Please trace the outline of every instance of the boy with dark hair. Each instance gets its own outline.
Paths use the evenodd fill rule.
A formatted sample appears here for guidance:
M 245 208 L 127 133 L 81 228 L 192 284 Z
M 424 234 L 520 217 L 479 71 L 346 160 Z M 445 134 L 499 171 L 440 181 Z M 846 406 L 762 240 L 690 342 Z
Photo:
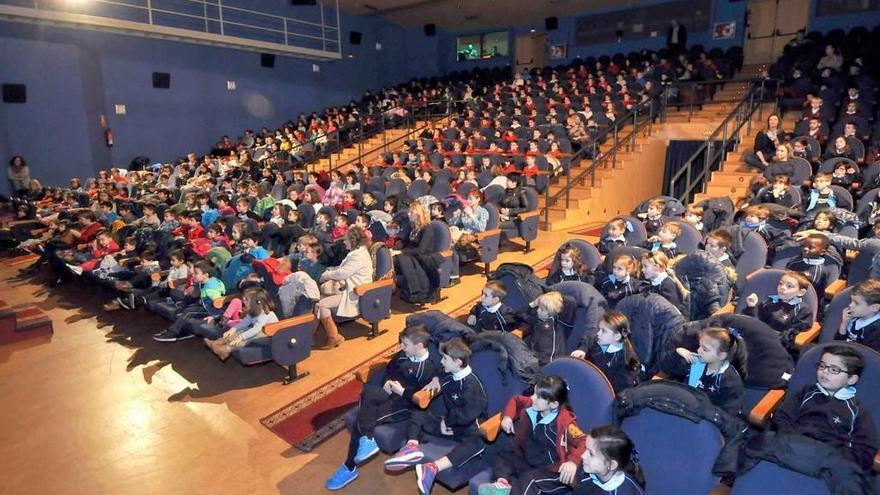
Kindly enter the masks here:
M 817 368 L 817 382 L 796 393 L 787 394 L 781 406 L 775 413 L 772 426 L 777 433 L 790 433 L 803 435 L 833 447 L 846 459 L 853 462 L 866 471 L 871 471 L 879 446 L 874 425 L 867 409 L 857 397 L 856 385 L 865 367 L 864 358 L 853 349 L 833 344 L 824 350 Z
M 855 285 L 851 293 L 851 301 L 849 305 L 843 312 L 839 331 L 835 336 L 835 340 L 849 341 L 861 344 L 880 352 L 880 280 L 874 279 L 869 279 Z
M 746 307 L 743 314 L 757 318 L 764 322 L 780 334 L 783 345 L 790 350 L 794 350 L 794 342 L 797 334 L 810 329 L 814 321 L 812 309 L 802 300 L 811 284 L 803 274 L 791 270 L 788 270 L 781 276 L 777 285 L 777 293 L 770 295 L 762 301 L 755 293 L 749 294 L 746 299 Z
M 224 297 L 226 289 L 222 281 L 214 276 L 214 270 L 210 263 L 203 260 L 195 264 L 193 271 L 193 281 L 197 286 L 199 294 L 199 301 L 192 305 L 188 306 L 179 312 L 175 321 L 168 329 L 153 336 L 154 340 L 161 342 L 172 342 L 196 337 L 187 327 L 188 320 L 195 319 L 200 321 L 203 317 L 221 314 L 223 309 L 217 310 L 213 305 L 214 300 Z
M 490 281 L 484 287 L 480 302 L 474 305 L 467 319 L 467 324 L 478 332 L 487 331 L 500 331 L 507 332 L 512 331 L 518 321 L 514 310 L 501 302 L 507 293 L 506 289 L 500 282 Z
M 357 415 L 352 429 L 346 461 L 325 483 L 325 487 L 330 490 L 339 490 L 357 478 L 359 473 L 357 465 L 379 453 L 379 447 L 374 438 L 374 430 L 377 425 L 394 422 L 404 421 L 409 418 L 414 407 L 413 394 L 426 386 L 439 375 L 439 371 L 429 355 L 428 345 L 431 340 L 431 335 L 425 326 L 420 324 L 406 327 L 399 336 L 400 350 L 389 362 L 381 379 L 377 381 L 370 380 L 365 384 L 361 393 Z
M 826 287 L 831 282 L 830 278 L 835 273 L 839 274 L 843 261 L 834 250 L 829 251 L 830 242 L 826 236 L 819 234 L 810 234 L 802 240 L 803 249 L 801 253 L 789 261 L 786 268 L 803 274 L 811 283 L 819 296 L 823 295 Z
M 665 201 L 661 199 L 653 199 L 648 202 L 646 213 L 642 215 L 644 225 L 645 225 L 648 237 L 657 235 L 665 220 L 662 215 L 666 205 Z
M 216 199 L 217 205 L 217 209 L 221 217 L 222 216 L 235 216 L 236 212 L 230 205 L 230 197 L 226 194 L 219 194 Z
M 727 268 L 735 268 L 735 261 L 730 257 L 729 250 L 733 240 L 731 235 L 725 230 L 718 229 L 710 232 L 705 241 L 705 250 L 717 261 Z
M 387 471 L 400 471 L 415 465 L 419 491 L 424 495 L 429 493 L 437 474 L 441 471 L 454 467 L 460 467 L 480 455 L 485 448 L 479 427 L 479 421 L 485 419 L 488 400 L 482 383 L 469 366 L 471 351 L 461 339 L 454 338 L 440 345 L 441 364 L 446 375 L 441 381 L 436 378 L 424 388 L 434 394 L 439 392 L 445 405 L 445 416 L 440 416 L 428 411 L 414 411 L 410 421 L 407 444 L 397 453 L 384 463 Z M 435 461 L 422 464 L 424 454 L 419 447 L 420 440 L 426 435 L 451 438 L 457 443 L 449 454 Z
M 834 192 L 831 188 L 832 178 L 830 174 L 820 172 L 815 175 L 813 179 L 813 187 L 808 193 L 804 195 L 803 202 L 803 208 L 806 213 L 815 209 L 834 208 L 836 205 L 836 199 Z
M 246 197 L 239 197 L 236 203 L 237 207 L 238 216 L 241 220 L 245 220 L 250 219 L 257 221 L 261 221 L 262 219 L 258 214 L 251 210 L 251 205 L 250 200 Z

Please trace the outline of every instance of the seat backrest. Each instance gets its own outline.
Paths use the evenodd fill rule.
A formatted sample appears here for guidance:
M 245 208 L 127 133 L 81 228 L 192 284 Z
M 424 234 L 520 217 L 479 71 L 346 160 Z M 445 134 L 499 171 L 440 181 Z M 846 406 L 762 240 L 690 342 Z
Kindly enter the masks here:
M 872 203 L 876 202 L 878 197 L 878 193 L 880 193 L 880 188 L 876 188 L 869 191 L 865 192 L 859 200 L 857 204 L 856 211 L 860 216 L 865 215 L 865 216 L 869 215 L 872 207 Z
M 538 208 L 539 201 L 537 192 L 533 188 L 529 187 L 524 187 L 525 194 L 527 202 L 527 207 L 529 212 L 536 211 Z
M 865 368 L 856 387 L 861 392 L 857 395 L 868 410 L 876 428 L 880 428 L 880 394 L 874 393 L 880 386 L 880 353 L 860 344 L 845 342 L 828 342 L 815 345 L 802 354 L 796 365 L 789 383 L 788 389 L 789 393 L 798 391 L 817 382 L 816 367 L 826 347 L 833 345 L 839 345 L 849 347 L 860 353 L 865 360 Z
M 687 254 L 692 254 L 697 251 L 702 240 L 702 233 L 691 224 L 684 221 L 675 222 L 681 227 L 681 233 L 676 240 L 677 247 L 680 253 Z
M 489 186 L 483 191 L 484 197 L 484 202 L 487 203 L 499 204 L 505 194 L 504 187 L 494 184 Z
M 565 352 L 570 353 L 577 349 L 587 333 L 594 335 L 598 330 L 598 325 L 606 306 L 606 300 L 596 288 L 586 282 L 574 281 L 563 281 L 552 286 L 553 289 L 574 300 L 577 305 L 570 321 L 564 321 L 561 314 L 558 321 L 566 326 L 565 335 L 566 339 Z
M 762 301 L 769 296 L 777 293 L 777 287 L 779 280 L 785 272 L 785 270 L 779 269 L 763 269 L 754 273 L 748 277 L 741 293 L 747 296 L 753 293 L 757 294 L 758 298 Z M 803 298 L 804 304 L 809 306 L 812 312 L 814 321 L 816 317 L 818 306 L 818 300 L 816 292 L 811 285 Z M 745 310 L 747 297 L 740 297 L 736 306 L 736 313 L 741 313 Z
M 482 350 L 472 353 L 470 360 L 470 365 L 473 371 L 482 383 L 488 400 L 487 412 L 489 417 L 502 411 L 511 397 L 523 394 L 528 386 L 511 372 L 508 366 L 503 366 L 499 369 L 500 356 L 497 351 Z
M 486 227 L 487 230 L 498 228 L 499 224 L 499 214 L 498 209 L 495 204 L 487 203 L 481 206 L 488 211 L 488 217 Z
M 836 294 L 825 310 L 822 325 L 822 330 L 819 338 L 819 342 L 829 342 L 833 341 L 839 329 L 841 323 L 843 310 L 849 306 L 851 300 L 852 286 Z
M 874 262 L 874 258 L 880 254 L 880 243 L 862 247 L 859 251 L 855 259 L 850 263 L 847 281 L 847 286 L 852 286 L 871 277 L 873 270 Z
M 315 211 L 311 204 L 302 203 L 297 206 L 297 209 L 300 215 L 300 223 L 305 229 L 311 228 L 314 224 Z
M 394 178 L 389 180 L 387 185 L 385 189 L 385 196 L 397 195 L 399 196 L 405 193 L 407 189 L 406 183 L 402 179 L 398 178 Z M 391 169 L 391 167 L 388 168 Z
M 852 168 L 859 169 L 858 164 L 854 161 L 848 158 L 844 157 L 837 157 L 826 160 L 819 165 L 818 172 L 831 174 L 834 170 L 839 162 L 844 162 L 847 164 L 847 168 Z M 829 145 L 833 146 L 833 142 Z
M 375 176 L 370 178 L 366 186 L 365 190 L 372 193 L 377 192 L 384 193 L 386 188 L 384 179 L 380 176 Z
M 744 237 L 743 248 L 743 252 L 737 260 L 736 266 L 737 278 L 736 286 L 740 288 L 744 287 L 749 275 L 764 267 L 767 262 L 768 247 L 762 236 L 755 232 L 750 232 Z
M 463 198 L 467 198 L 467 196 L 471 190 L 476 189 L 474 188 L 478 187 L 471 182 L 463 182 L 458 184 L 456 188 L 456 192 Z
M 831 188 L 836 199 L 836 207 L 852 211 L 854 207 L 854 201 L 851 193 L 846 189 L 840 186 L 832 185 Z
M 422 179 L 418 179 L 413 181 L 407 189 L 407 194 L 410 199 L 414 200 L 418 198 L 429 194 L 430 189 L 428 183 Z
M 601 266 L 604 273 L 608 274 L 612 273 L 612 268 L 614 260 L 623 255 L 629 256 L 637 261 L 641 261 L 641 256 L 649 252 L 647 249 L 637 246 L 628 245 L 626 246 L 619 246 L 613 249 L 612 252 L 607 255 Z
M 566 243 L 575 247 L 580 251 L 581 259 L 585 265 L 592 271 L 595 271 L 602 261 L 601 255 L 595 246 L 582 239 L 572 239 Z
M 438 220 L 434 220 L 430 222 L 426 228 L 433 231 L 433 236 L 434 244 L 433 248 L 435 252 L 442 252 L 450 249 L 452 245 L 451 234 L 447 224 Z
M 280 365 L 287 366 L 301 362 L 310 356 L 313 338 L 318 323 L 317 319 L 313 313 L 308 313 L 289 320 L 289 326 L 275 334 L 271 340 L 271 352 L 273 360 Z
M 439 200 L 442 200 L 446 196 L 452 192 L 452 188 L 448 180 L 437 178 L 435 182 L 430 191 L 430 194 Z
M 636 415 L 625 418 L 620 426 L 632 440 L 639 454 L 639 459 L 650 493 L 659 494 L 694 495 L 706 495 L 718 484 L 718 478 L 712 474 L 713 465 L 723 445 L 723 439 L 717 428 L 707 421 L 693 422 L 684 418 L 668 414 L 647 407 Z
M 577 423 L 582 430 L 587 431 L 594 427 L 611 423 L 614 394 L 611 384 L 601 371 L 594 365 L 586 361 L 572 358 L 564 357 L 548 363 L 541 372 L 542 377 L 556 375 L 564 379 L 569 388 L 569 405 L 577 417 Z
M 392 266 L 392 259 L 391 254 L 388 248 L 383 245 L 378 248 L 375 255 L 374 280 L 380 280 L 390 273 Z

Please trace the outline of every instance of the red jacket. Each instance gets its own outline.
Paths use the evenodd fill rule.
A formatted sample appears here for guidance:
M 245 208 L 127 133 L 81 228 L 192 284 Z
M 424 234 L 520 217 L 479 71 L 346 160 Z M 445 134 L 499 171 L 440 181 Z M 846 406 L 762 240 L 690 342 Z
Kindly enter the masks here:
M 581 457 L 585 449 L 585 442 L 586 436 L 577 425 L 575 415 L 565 407 L 560 407 L 556 420 L 557 439 L 556 444 L 557 457 L 561 460 L 549 468 L 557 471 L 563 462 L 572 462 L 579 465 L 581 461 Z M 514 440 L 514 454 L 523 457 L 523 448 L 529 434 L 528 428 L 524 425 L 531 425 L 531 420 L 524 410 L 532 405 L 531 397 L 521 396 L 514 396 L 508 403 L 504 410 L 503 415 L 514 419 L 520 418 L 520 427 L 515 429 Z

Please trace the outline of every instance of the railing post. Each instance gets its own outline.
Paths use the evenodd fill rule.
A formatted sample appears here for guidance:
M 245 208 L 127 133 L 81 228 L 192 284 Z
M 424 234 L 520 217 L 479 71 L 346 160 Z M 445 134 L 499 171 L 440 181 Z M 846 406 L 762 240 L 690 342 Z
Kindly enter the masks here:
M 758 104 L 759 104 L 759 109 L 758 107 L 759 114 L 758 119 L 759 117 L 759 121 L 763 120 L 763 112 L 764 90 L 764 81 L 762 78 L 761 83 L 761 88 L 760 93 L 761 97 Z
M 652 131 L 652 127 L 654 116 L 654 100 L 652 99 L 650 100 L 649 101 L 649 112 L 647 128 L 647 136 L 651 136 Z
M 725 120 L 722 131 L 722 143 L 721 160 L 722 164 L 725 161 L 727 152 L 728 129 L 727 128 L 728 124 Z
M 747 122 L 747 129 L 746 133 L 747 135 L 751 133 L 752 119 L 753 102 L 754 98 L 754 92 L 751 92 L 749 96 L 749 103 L 748 110 L 746 114 Z
M 616 168 L 616 158 L 618 147 L 618 127 L 619 126 L 615 125 L 613 139 L 614 137 L 614 142 L 612 150 L 612 169 Z
M 545 198 L 544 221 L 544 228 L 548 230 L 549 223 L 549 219 L 550 197 L 550 190 L 549 184 L 545 191 Z
M 704 170 L 702 178 L 703 184 L 708 183 L 711 165 L 711 161 L 713 150 L 713 142 L 710 138 L 707 142 L 707 146 L 706 153 L 704 161 Z M 692 188 L 689 188 L 688 195 L 690 194 Z
M 571 181 L 571 163 L 569 163 L 569 166 L 566 172 L 566 180 L 565 197 L 565 201 L 566 209 L 570 207 L 570 190 L 572 186 Z M 549 192 L 549 183 L 547 189 Z
M 668 85 L 664 85 L 663 97 L 661 122 L 665 123 L 667 121 L 668 101 L 668 92 L 669 88 Z

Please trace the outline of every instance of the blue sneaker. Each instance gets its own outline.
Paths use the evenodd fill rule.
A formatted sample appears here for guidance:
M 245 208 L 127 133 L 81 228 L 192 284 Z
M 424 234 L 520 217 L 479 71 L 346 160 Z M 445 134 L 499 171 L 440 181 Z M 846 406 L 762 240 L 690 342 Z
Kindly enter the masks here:
M 438 470 L 434 462 L 430 462 L 428 463 L 416 465 L 415 469 L 417 478 L 417 482 L 419 490 L 422 495 L 429 495 L 435 480 Z
M 376 441 L 365 436 L 361 436 L 359 439 L 359 444 L 357 452 L 354 458 L 355 463 L 359 464 L 378 454 L 379 450 L 380 450 Z
M 391 472 L 401 471 L 420 463 L 424 457 L 424 453 L 422 452 L 417 444 L 407 444 L 402 448 L 393 456 L 385 461 L 384 465 L 385 469 Z
M 336 471 L 325 483 L 325 488 L 332 491 L 339 490 L 341 489 L 358 478 L 359 472 L 358 468 L 356 466 L 351 472 L 343 463 Z

